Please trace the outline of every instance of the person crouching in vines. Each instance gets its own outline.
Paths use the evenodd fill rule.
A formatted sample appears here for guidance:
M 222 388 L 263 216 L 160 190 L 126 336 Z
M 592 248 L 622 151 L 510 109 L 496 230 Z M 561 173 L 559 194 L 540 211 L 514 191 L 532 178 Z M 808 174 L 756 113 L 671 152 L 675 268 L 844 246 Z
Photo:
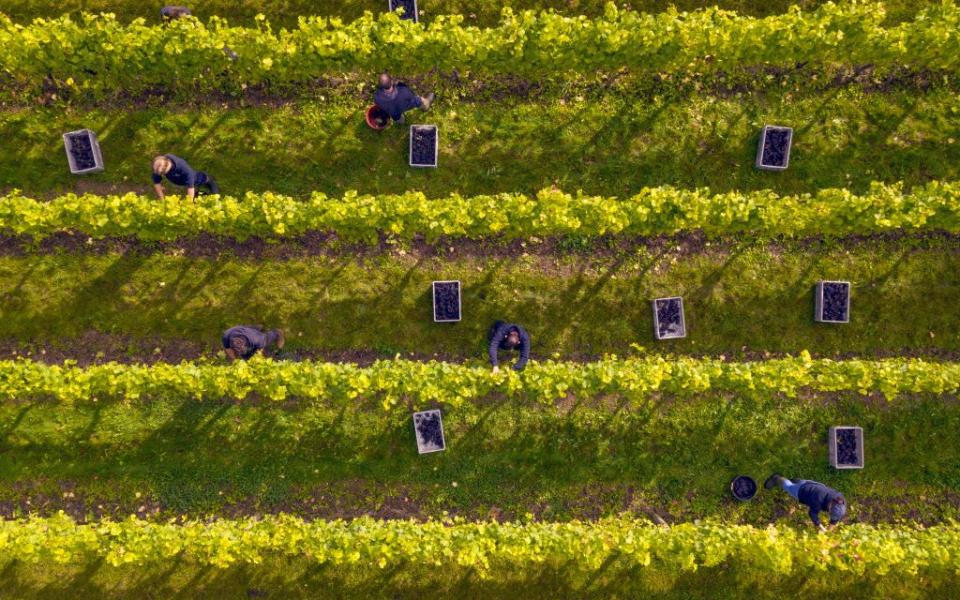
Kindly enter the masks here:
M 221 340 L 227 357 L 232 361 L 239 359 L 248 360 L 258 352 L 275 345 L 277 349 L 283 349 L 285 342 L 284 334 L 282 330 L 277 329 L 269 331 L 263 331 L 259 328 L 252 326 L 233 326 L 224 333 Z
M 172 184 L 186 187 L 188 200 L 193 200 L 197 193 L 197 186 L 205 186 L 211 194 L 219 194 L 220 190 L 215 180 L 205 172 L 195 170 L 183 159 L 171 153 L 154 157 L 152 164 L 152 179 L 157 196 L 162 200 L 165 194 L 162 183 L 164 175 Z

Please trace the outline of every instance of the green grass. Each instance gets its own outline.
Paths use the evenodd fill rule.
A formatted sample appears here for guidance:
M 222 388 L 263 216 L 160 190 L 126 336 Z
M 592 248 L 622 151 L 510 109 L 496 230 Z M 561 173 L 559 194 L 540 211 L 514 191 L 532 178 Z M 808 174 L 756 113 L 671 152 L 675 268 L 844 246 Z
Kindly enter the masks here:
M 196 0 L 189 3 L 194 15 L 204 20 L 215 14 L 236 23 L 250 23 L 259 12 L 265 14 L 274 26 L 296 27 L 298 15 L 336 16 L 346 20 L 356 19 L 366 11 L 377 12 L 386 10 L 387 0 L 337 0 L 317 3 L 311 0 Z M 602 15 L 607 0 L 482 0 L 478 1 L 456 0 L 421 1 L 418 8 L 424 12 L 421 22 L 428 23 L 437 14 L 463 14 L 467 23 L 488 26 L 498 22 L 502 6 L 511 6 L 514 10 L 535 9 L 552 9 L 563 14 L 595 16 Z M 133 0 L 64 0 L 54 3 L 43 0 L 6 0 L 2 11 L 18 22 L 40 17 L 53 17 L 82 10 L 89 12 L 114 12 L 122 21 L 142 17 L 152 21 L 159 21 L 159 5 Z M 715 5 L 744 14 L 762 16 L 784 13 L 792 4 L 811 10 L 822 4 L 821 0 L 631 0 L 618 6 L 625 5 L 642 12 L 662 12 L 672 5 L 681 10 L 692 10 Z M 891 21 L 907 20 L 923 8 L 935 4 L 934 0 L 888 0 L 885 4 Z
M 168 399 L 131 405 L 67 406 L 6 404 L 0 408 L 0 506 L 48 512 L 63 508 L 80 517 L 143 515 L 255 514 L 280 511 L 325 518 L 373 515 L 384 518 L 441 517 L 444 511 L 472 518 L 521 518 L 528 512 L 543 520 L 589 519 L 631 510 L 642 516 L 650 509 L 670 521 L 710 517 L 762 525 L 774 521 L 803 527 L 810 522 L 806 512 L 783 493 L 764 493 L 746 505 L 731 500 L 727 485 L 736 474 L 748 474 L 761 481 L 772 471 L 823 481 L 844 491 L 850 502 L 850 521 L 885 522 L 902 519 L 932 522 L 960 516 L 954 490 L 960 483 L 960 405 L 937 397 L 868 401 L 853 395 L 824 395 L 808 400 L 703 395 L 694 400 L 659 399 L 644 407 L 576 405 L 565 409 L 521 409 L 493 398 L 486 406 L 445 410 L 446 453 L 417 456 L 409 414 L 382 414 L 372 403 L 341 410 L 315 406 L 286 409 Z M 864 426 L 868 466 L 864 471 L 838 472 L 827 465 L 826 429 L 839 423 Z
M 72 253 L 0 257 L 0 338 L 21 343 L 46 342 L 67 349 L 67 356 L 92 356 L 94 350 L 77 340 L 88 331 L 124 336 L 151 349 L 179 339 L 215 348 L 223 329 L 246 321 L 286 329 L 290 348 L 327 352 L 371 351 L 384 356 L 408 352 L 452 358 L 483 357 L 487 327 L 497 318 L 522 322 L 532 334 L 534 357 L 574 357 L 627 352 L 635 341 L 653 351 L 740 356 L 742 351 L 798 352 L 805 348 L 818 355 L 953 352 L 960 348 L 960 335 L 952 319 L 960 289 L 960 259 L 954 239 L 908 239 L 855 243 L 797 243 L 784 246 L 742 243 L 690 253 L 668 245 L 660 249 L 639 248 L 606 256 L 544 255 L 485 257 L 462 250 L 437 259 L 420 255 L 376 254 L 363 258 L 350 254 L 271 260 L 201 258 L 144 252 L 98 255 Z M 852 280 L 852 323 L 841 326 L 813 324 L 813 286 L 818 279 Z M 653 342 L 651 298 L 684 295 L 689 334 L 685 341 Z M 432 323 L 430 281 L 444 279 L 462 280 L 464 320 L 456 325 Z
M 21 109 L 0 113 L 0 152 L 18 159 L 0 163 L 0 189 L 16 187 L 36 195 L 70 191 L 150 190 L 150 160 L 158 153 L 173 152 L 215 175 L 226 193 L 270 190 L 298 196 L 317 189 L 334 194 L 353 189 L 374 194 L 421 190 L 432 196 L 537 190 L 552 185 L 588 193 L 625 196 L 646 185 L 708 186 L 717 191 L 771 188 L 782 193 L 800 193 L 823 187 L 848 187 L 863 193 L 871 180 L 904 181 L 910 186 L 933 179 L 957 179 L 960 151 L 960 116 L 955 93 L 944 88 L 925 92 L 913 89 L 868 94 L 854 87 L 817 92 L 782 89 L 774 93 L 724 97 L 696 93 L 636 98 L 622 92 L 600 93 L 599 98 L 518 100 L 470 102 L 442 99 L 431 113 L 413 113 L 410 122 L 437 123 L 440 131 L 439 169 L 412 169 L 407 166 L 408 128 L 398 125 L 382 133 L 370 131 L 361 119 L 362 103 L 341 98 L 260 108 Z M 61 133 L 85 126 L 98 131 L 107 171 L 97 176 L 77 177 L 68 173 Z M 779 173 L 759 172 L 753 166 L 760 128 L 768 122 L 796 127 L 789 171 Z

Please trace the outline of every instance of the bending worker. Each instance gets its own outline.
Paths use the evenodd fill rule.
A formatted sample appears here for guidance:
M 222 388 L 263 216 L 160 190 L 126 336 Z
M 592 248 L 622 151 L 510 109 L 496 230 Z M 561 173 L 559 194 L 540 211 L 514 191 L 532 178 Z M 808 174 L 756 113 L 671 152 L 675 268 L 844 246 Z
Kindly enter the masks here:
M 831 527 L 837 525 L 846 513 L 846 502 L 844 496 L 836 490 L 816 481 L 804 480 L 798 480 L 792 481 L 774 473 L 768 478 L 764 484 L 765 489 L 771 489 L 778 486 L 803 504 L 809 507 L 809 514 L 814 525 L 822 531 L 826 530 L 819 517 L 821 512 L 828 512 Z
M 187 188 L 187 198 L 193 200 L 196 195 L 196 186 L 205 186 L 211 194 L 219 194 L 220 190 L 215 180 L 205 172 L 194 170 L 184 159 L 172 154 L 154 157 L 152 165 L 152 179 L 156 194 L 160 199 L 164 199 L 164 189 L 162 183 L 164 175 L 171 183 Z
M 191 12 L 189 8 L 185 6 L 168 5 L 161 8 L 160 13 L 162 21 L 167 21 L 180 18 L 186 16 L 190 16 Z
M 226 355 L 231 361 L 239 359 L 248 360 L 257 352 L 275 344 L 278 350 L 283 348 L 285 341 L 283 331 L 278 329 L 265 332 L 253 326 L 233 326 L 222 335 L 222 342 Z
M 424 96 L 418 96 L 405 84 L 401 82 L 395 82 L 389 74 L 383 73 L 379 78 L 377 89 L 374 96 L 374 101 L 376 105 L 390 115 L 393 120 L 398 123 L 403 122 L 403 113 L 416 108 L 430 109 L 435 96 L 432 92 Z
M 530 347 L 530 338 L 528 333 L 519 325 L 496 320 L 491 327 L 488 336 L 489 345 L 488 350 L 490 360 L 493 367 L 493 372 L 498 374 L 499 370 L 498 350 L 519 350 L 521 356 L 513 368 L 517 371 L 523 371 L 529 359 Z

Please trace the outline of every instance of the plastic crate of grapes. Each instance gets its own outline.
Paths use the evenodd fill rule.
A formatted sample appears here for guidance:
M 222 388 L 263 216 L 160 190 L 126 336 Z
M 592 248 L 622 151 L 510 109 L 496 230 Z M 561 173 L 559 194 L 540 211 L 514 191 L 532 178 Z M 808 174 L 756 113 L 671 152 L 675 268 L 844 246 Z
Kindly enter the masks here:
M 765 125 L 762 130 L 759 141 L 755 165 L 760 170 L 780 171 L 788 169 L 789 164 L 790 152 L 792 144 L 793 129 L 788 127 Z
M 682 297 L 657 298 L 653 302 L 655 336 L 657 340 L 677 339 L 686 337 L 686 327 Z
M 459 280 L 450 280 L 448 281 L 432 281 L 433 312 L 435 322 L 459 322 L 461 319 L 461 289 Z
M 418 451 L 419 454 L 431 453 L 445 450 L 445 442 L 442 421 L 441 411 L 437 409 L 419 412 L 413 414 L 413 420 Z
M 388 0 L 388 10 L 392 12 L 402 8 L 403 13 L 400 19 L 411 20 L 415 23 L 418 23 L 418 9 L 416 0 Z
M 816 284 L 815 295 L 815 321 L 823 323 L 848 323 L 850 319 L 850 294 L 851 286 L 849 281 L 821 281 Z
M 857 426 L 834 426 L 829 429 L 829 456 L 831 466 L 837 469 L 864 469 L 863 429 Z
M 100 147 L 95 133 L 87 128 L 63 134 L 64 145 L 68 160 L 70 172 L 77 175 L 84 174 L 98 173 L 104 171 L 104 166 Z

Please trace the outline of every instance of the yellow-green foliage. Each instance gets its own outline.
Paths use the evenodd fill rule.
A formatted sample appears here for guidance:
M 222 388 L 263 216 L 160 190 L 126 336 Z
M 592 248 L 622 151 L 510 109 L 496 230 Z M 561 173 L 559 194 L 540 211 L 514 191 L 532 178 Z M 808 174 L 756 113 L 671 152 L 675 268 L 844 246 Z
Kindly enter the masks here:
M 772 191 L 713 193 L 706 189 L 685 190 L 667 186 L 641 189 L 631 197 L 622 199 L 542 190 L 534 196 L 517 193 L 431 199 L 416 191 L 397 195 L 363 195 L 352 192 L 336 199 L 316 191 L 307 201 L 271 193 L 248 193 L 243 197 L 202 197 L 192 203 L 173 196 L 162 200 L 130 193 L 122 196 L 64 195 L 47 202 L 28 198 L 16 192 L 0 197 L 0 231 L 41 238 L 66 229 L 97 237 L 130 235 L 149 240 L 168 240 L 206 232 L 243 239 L 252 236 L 295 236 L 311 230 L 332 231 L 346 239 L 376 241 L 381 231 L 399 238 L 448 236 L 478 238 L 500 235 L 509 238 L 536 236 L 620 234 L 650 236 L 697 230 L 716 235 L 746 232 L 774 236 L 866 234 L 900 229 L 960 231 L 960 182 L 933 182 L 905 194 L 901 185 L 876 183 L 862 196 L 843 189 L 823 189 L 811 194 L 781 196 Z
M 85 15 L 78 23 L 67 16 L 19 25 L 0 15 L 0 62 L 14 84 L 37 91 L 47 76 L 73 93 L 93 97 L 134 93 L 161 88 L 192 93 L 257 84 L 283 85 L 310 80 L 323 73 L 388 69 L 408 72 L 433 67 L 446 71 L 540 76 L 564 72 L 585 73 L 624 68 L 651 71 L 707 71 L 759 64 L 790 65 L 804 61 L 883 66 L 905 63 L 930 68 L 954 69 L 960 48 L 960 11 L 951 0 L 921 12 L 915 20 L 891 27 L 884 26 L 884 5 L 859 2 L 827 3 L 808 13 L 795 8 L 783 14 L 763 18 L 745 17 L 716 7 L 685 14 L 672 10 L 653 15 L 619 10 L 610 2 L 601 18 L 569 17 L 547 12 L 514 13 L 506 8 L 498 25 L 487 29 L 465 25 L 463 15 L 436 18 L 428 27 L 400 20 L 396 14 L 366 15 L 348 23 L 336 18 L 301 18 L 297 28 L 274 31 L 260 14 L 255 27 L 233 27 L 215 17 L 206 25 L 195 19 L 182 19 L 167 26 L 149 25 L 141 18 L 123 25 L 112 15 Z M 223 48 L 227 46 L 237 55 L 234 60 Z
M 629 566 L 674 572 L 723 565 L 778 576 L 829 571 L 867 578 L 908 575 L 940 580 L 955 577 L 960 569 L 960 528 L 954 524 L 926 528 L 850 525 L 827 534 L 771 526 L 766 528 L 706 523 L 660 527 L 620 517 L 597 522 L 537 523 L 375 521 L 366 517 L 352 521 L 305 521 L 286 515 L 256 519 L 156 523 L 135 519 L 78 524 L 61 513 L 54 517 L 0 522 L 0 555 L 28 562 L 78 563 L 101 558 L 111 565 L 161 565 L 177 558 L 221 568 L 237 564 L 258 564 L 268 557 L 295 557 L 333 566 L 366 566 L 383 568 L 405 564 L 452 565 L 475 568 L 481 576 L 492 576 L 501 568 L 521 570 L 545 564 L 592 572 L 614 557 Z
M 378 361 L 367 368 L 348 363 L 281 362 L 259 359 L 227 365 L 204 363 L 133 365 L 111 363 L 86 367 L 51 365 L 26 361 L 0 361 L 0 398 L 48 397 L 64 402 L 86 402 L 104 400 L 136 400 L 144 397 L 245 398 L 252 393 L 277 402 L 290 398 L 333 404 L 375 398 L 386 408 L 441 402 L 453 407 L 498 393 L 520 400 L 550 404 L 569 395 L 584 398 L 613 395 L 641 403 L 657 392 L 685 396 L 710 391 L 738 393 L 781 393 L 791 397 L 806 389 L 818 391 L 854 391 L 864 394 L 882 392 L 889 400 L 905 393 L 956 393 L 960 388 L 960 364 L 931 362 L 915 359 L 847 360 L 812 359 L 805 351 L 798 357 L 739 363 L 710 359 L 657 357 L 629 359 L 610 358 L 591 363 L 533 362 L 520 374 L 510 369 L 494 374 L 488 368 L 432 361 L 424 362 L 401 360 Z

